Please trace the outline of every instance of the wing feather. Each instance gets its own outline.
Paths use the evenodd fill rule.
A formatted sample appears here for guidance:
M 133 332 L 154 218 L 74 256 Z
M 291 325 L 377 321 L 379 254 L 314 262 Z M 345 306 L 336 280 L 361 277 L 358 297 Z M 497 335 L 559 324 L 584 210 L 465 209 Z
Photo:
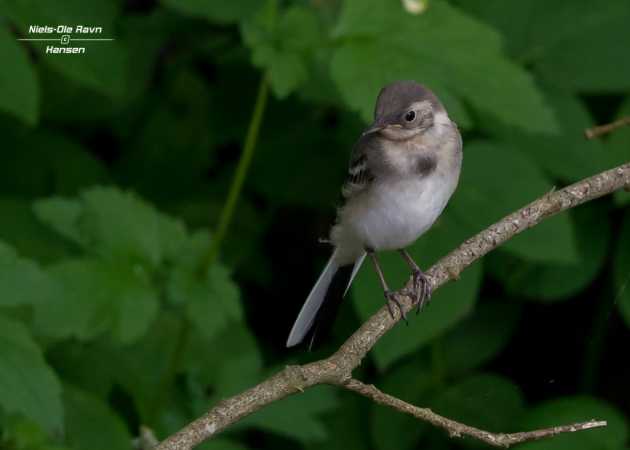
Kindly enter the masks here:
M 348 199 L 368 188 L 375 179 L 374 172 L 371 170 L 369 158 L 373 145 L 370 140 L 361 138 L 353 149 L 346 179 L 342 189 L 342 194 L 344 199 Z

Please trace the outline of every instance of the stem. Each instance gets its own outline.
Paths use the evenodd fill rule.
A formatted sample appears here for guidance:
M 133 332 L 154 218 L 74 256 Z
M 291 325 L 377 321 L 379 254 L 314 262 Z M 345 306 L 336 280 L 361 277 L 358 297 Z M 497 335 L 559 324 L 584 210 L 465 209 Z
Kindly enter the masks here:
M 221 213 L 215 234 L 203 265 L 202 266 L 204 275 L 216 259 L 219 252 L 221 244 L 225 237 L 232 220 L 237 202 L 256 148 L 259 132 L 267 101 L 269 85 L 267 75 L 263 74 L 260 82 L 256 101 L 248 129 L 242 153 L 225 203 Z
M 431 424 L 446 431 L 450 437 L 458 437 L 469 436 L 492 446 L 506 448 L 519 443 L 547 438 L 563 433 L 569 433 L 608 426 L 606 421 L 592 419 L 588 421 L 523 432 L 509 433 L 495 433 L 487 431 L 464 424 L 440 415 L 427 408 L 418 407 L 378 390 L 374 385 L 367 385 L 358 380 L 351 378 L 345 381 L 341 386 L 366 397 L 378 404 L 386 406 Z
M 177 333 L 176 342 L 167 367 L 163 375 L 158 382 L 158 387 L 155 393 L 149 419 L 147 422 L 154 425 L 163 406 L 168 397 L 168 392 L 169 388 L 176 376 L 182 361 L 183 355 L 187 345 L 191 326 L 186 318 L 182 317 L 180 321 L 180 327 Z

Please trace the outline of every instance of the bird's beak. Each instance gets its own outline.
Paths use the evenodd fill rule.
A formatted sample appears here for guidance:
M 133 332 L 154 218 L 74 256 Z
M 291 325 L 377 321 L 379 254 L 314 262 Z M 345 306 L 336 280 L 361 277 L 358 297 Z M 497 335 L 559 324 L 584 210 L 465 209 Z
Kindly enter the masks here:
M 382 122 L 379 121 L 375 122 L 362 133 L 362 136 L 366 136 L 366 135 L 378 132 L 384 129 L 387 125 Z

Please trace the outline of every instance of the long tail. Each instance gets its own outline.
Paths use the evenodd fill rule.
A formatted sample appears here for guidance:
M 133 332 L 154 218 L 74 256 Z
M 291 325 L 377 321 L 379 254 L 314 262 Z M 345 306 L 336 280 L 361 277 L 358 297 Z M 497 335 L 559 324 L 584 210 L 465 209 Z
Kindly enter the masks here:
M 287 341 L 287 347 L 292 347 L 302 342 L 307 335 L 311 336 L 311 347 L 316 333 L 320 334 L 331 326 L 340 304 L 363 261 L 365 257 L 365 252 L 358 257 L 353 265 L 340 266 L 336 260 L 336 250 L 335 250 L 306 300 L 292 328 Z

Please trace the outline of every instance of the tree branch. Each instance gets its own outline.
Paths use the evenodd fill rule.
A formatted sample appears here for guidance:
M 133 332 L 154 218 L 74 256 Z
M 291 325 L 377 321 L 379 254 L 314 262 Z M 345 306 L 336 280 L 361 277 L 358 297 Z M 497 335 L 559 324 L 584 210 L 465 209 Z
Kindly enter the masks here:
M 343 386 L 445 429 L 452 435 L 466 434 L 493 445 L 507 446 L 517 442 L 542 438 L 562 432 L 572 432 L 606 425 L 602 422 L 594 421 L 529 432 L 509 434 L 494 434 L 473 428 L 436 415 L 427 416 L 427 410 L 410 405 L 351 378 L 352 372 L 381 337 L 397 323 L 389 315 L 387 308 L 383 307 L 369 319 L 330 357 L 316 362 L 300 366 L 290 366 L 257 385 L 218 404 L 205 414 L 162 442 L 156 449 L 161 450 L 186 450 L 217 434 L 233 423 L 273 402 L 318 384 L 330 384 Z M 600 173 L 557 191 L 549 193 L 504 218 L 466 241 L 439 261 L 427 272 L 434 291 L 447 282 L 458 278 L 461 271 L 509 239 L 551 216 L 630 185 L 630 162 L 616 168 Z M 412 300 L 409 294 L 413 284 L 411 279 L 398 294 L 404 311 L 412 309 Z
M 379 390 L 374 385 L 367 385 L 355 379 L 349 379 L 340 386 L 364 396 L 379 404 L 387 406 L 443 429 L 452 437 L 469 436 L 496 447 L 508 447 L 518 443 L 541 439 L 563 433 L 580 431 L 593 428 L 603 427 L 607 425 L 606 421 L 591 420 L 586 422 L 572 424 L 531 431 L 505 434 L 501 433 L 494 433 L 472 427 L 442 416 L 427 408 L 422 408 L 412 405 Z
M 593 139 L 609 133 L 621 127 L 630 125 L 630 116 L 627 116 L 610 123 L 589 128 L 584 131 L 585 137 L 588 139 Z

